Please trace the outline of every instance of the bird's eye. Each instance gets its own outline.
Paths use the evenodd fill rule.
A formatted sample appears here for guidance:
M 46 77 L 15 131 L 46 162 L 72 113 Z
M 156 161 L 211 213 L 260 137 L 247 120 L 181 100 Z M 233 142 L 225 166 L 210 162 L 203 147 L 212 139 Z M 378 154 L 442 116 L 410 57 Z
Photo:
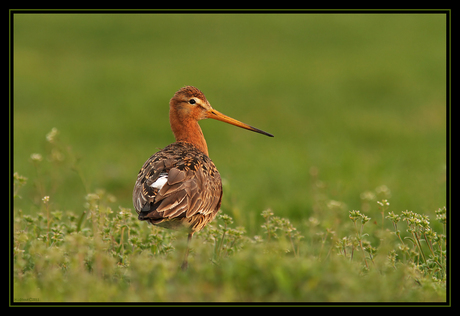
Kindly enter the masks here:
M 195 104 L 196 102 L 196 100 L 194 99 L 190 99 L 189 102 L 191 104 Z

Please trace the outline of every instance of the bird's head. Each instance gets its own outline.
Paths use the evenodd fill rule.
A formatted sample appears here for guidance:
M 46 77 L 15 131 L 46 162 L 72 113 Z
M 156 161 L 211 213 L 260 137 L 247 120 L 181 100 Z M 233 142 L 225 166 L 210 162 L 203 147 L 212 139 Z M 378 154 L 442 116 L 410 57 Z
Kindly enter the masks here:
M 192 119 L 197 121 L 209 118 L 228 123 L 242 128 L 273 137 L 273 135 L 227 116 L 214 109 L 200 90 L 192 86 L 185 86 L 175 93 L 175 94 L 170 101 L 170 111 L 174 111 L 175 113 L 181 120 Z

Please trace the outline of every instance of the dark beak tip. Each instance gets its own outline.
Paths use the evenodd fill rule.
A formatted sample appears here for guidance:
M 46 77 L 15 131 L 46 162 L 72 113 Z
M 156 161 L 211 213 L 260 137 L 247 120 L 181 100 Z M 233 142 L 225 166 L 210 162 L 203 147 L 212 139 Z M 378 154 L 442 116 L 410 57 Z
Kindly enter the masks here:
M 257 128 L 255 128 L 251 126 L 252 130 L 252 131 L 265 135 L 269 137 L 274 137 L 274 135 L 270 133 L 264 131 Z

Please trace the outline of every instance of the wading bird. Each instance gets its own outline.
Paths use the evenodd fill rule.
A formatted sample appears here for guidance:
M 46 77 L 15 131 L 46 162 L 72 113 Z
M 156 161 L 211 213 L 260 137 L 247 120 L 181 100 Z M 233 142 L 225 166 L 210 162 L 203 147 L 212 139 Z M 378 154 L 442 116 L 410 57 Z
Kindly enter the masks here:
M 148 222 L 154 225 L 171 229 L 187 228 L 188 232 L 187 248 L 182 268 L 186 269 L 188 264 L 187 260 L 190 242 L 194 233 L 200 230 L 214 219 L 220 208 L 222 197 L 222 184 L 220 174 L 212 161 L 209 157 L 207 145 L 198 121 L 204 119 L 211 118 L 272 137 L 273 135 L 229 117 L 213 109 L 202 92 L 193 86 L 186 86 L 177 91 L 170 101 L 170 109 L 169 113 L 170 123 L 176 141 L 153 155 L 146 161 L 140 170 L 133 191 L 133 203 L 138 215 L 139 220 Z

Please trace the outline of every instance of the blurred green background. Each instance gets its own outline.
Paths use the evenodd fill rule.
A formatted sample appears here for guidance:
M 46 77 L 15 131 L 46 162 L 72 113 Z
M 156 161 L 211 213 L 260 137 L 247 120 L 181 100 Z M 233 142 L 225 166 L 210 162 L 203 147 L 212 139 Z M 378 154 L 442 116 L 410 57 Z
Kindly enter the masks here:
M 209 153 L 225 181 L 222 210 L 232 216 L 236 224 L 253 233 L 259 230 L 262 210 L 270 207 L 277 215 L 301 222 L 310 216 L 315 197 L 312 191 L 312 174 L 317 173 L 331 198 L 346 203 L 349 210 L 361 208 L 361 193 L 385 184 L 391 191 L 391 209 L 399 213 L 406 209 L 434 216 L 434 210 L 446 204 L 446 17 L 442 14 L 14 14 L 14 171 L 29 178 L 29 184 L 21 192 L 22 199 L 15 201 L 26 214 L 40 208 L 33 179 L 58 172 L 65 174 L 64 180 L 46 185 L 41 192 L 50 195 L 56 209 L 77 211 L 83 208 L 85 194 L 101 187 L 116 196 L 118 205 L 132 208 L 131 193 L 140 166 L 154 153 L 174 141 L 168 120 L 169 100 L 182 85 L 194 85 L 203 91 L 213 107 L 230 116 L 276 135 L 270 138 L 212 120 L 200 122 L 208 143 Z M 84 179 L 84 185 L 75 171 L 36 169 L 29 158 L 32 153 L 44 154 L 47 145 L 45 135 L 54 127 L 60 131 L 60 140 L 79 160 L 74 162 Z

